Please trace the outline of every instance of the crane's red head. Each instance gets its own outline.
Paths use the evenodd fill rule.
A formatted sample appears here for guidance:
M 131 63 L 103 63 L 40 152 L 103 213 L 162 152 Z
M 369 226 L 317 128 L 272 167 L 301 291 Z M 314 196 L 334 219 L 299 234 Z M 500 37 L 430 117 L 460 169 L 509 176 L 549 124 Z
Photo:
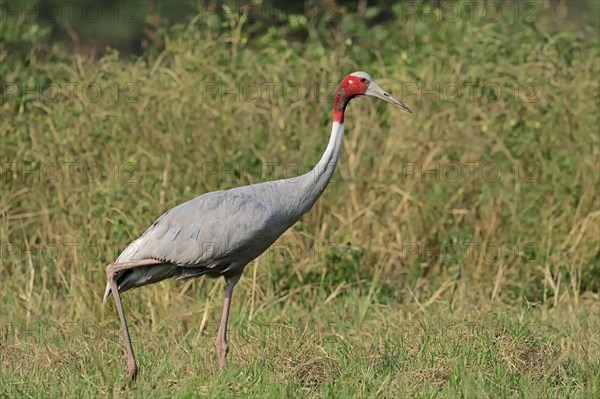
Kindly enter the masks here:
M 345 109 L 350 100 L 356 97 L 367 96 L 378 97 L 394 105 L 399 107 L 408 112 L 412 112 L 408 107 L 398 100 L 393 97 L 382 89 L 377 84 L 369 74 L 361 71 L 357 71 L 345 77 L 337 89 L 334 101 L 334 120 L 340 123 L 344 123 L 344 115 Z

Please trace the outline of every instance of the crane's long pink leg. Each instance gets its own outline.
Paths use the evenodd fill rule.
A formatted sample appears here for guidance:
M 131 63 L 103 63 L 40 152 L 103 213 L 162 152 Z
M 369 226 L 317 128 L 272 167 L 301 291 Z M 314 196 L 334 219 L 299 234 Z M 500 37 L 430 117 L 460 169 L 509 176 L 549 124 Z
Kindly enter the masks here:
M 224 303 L 220 325 L 215 342 L 219 358 L 219 363 L 221 368 L 226 367 L 227 360 L 226 359 L 229 348 L 226 337 L 229 313 L 233 290 L 241 275 L 237 275 L 231 278 L 226 278 L 226 287 Z
M 152 259 L 145 259 L 143 260 L 120 263 L 109 264 L 106 268 L 107 280 L 114 298 L 123 331 L 127 353 L 127 373 L 128 377 L 126 385 L 129 386 L 134 382 L 138 371 L 127 323 L 116 282 L 117 275 L 122 271 L 139 267 L 155 265 L 160 264 L 164 264 L 164 262 Z

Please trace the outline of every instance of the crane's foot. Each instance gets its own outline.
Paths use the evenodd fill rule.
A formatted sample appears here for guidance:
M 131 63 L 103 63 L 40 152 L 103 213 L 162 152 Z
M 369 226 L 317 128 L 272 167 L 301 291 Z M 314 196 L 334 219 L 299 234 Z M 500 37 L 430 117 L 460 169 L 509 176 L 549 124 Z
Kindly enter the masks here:
M 219 359 L 219 364 L 221 368 L 225 368 L 226 367 L 227 359 L 227 355 L 229 350 L 229 346 L 226 341 L 225 341 L 218 338 L 215 341 L 215 346 L 216 346 Z
M 134 385 L 137 377 L 138 371 L 136 364 L 132 367 L 128 366 L 126 370 L 126 381 L 122 388 L 122 390 L 131 389 Z

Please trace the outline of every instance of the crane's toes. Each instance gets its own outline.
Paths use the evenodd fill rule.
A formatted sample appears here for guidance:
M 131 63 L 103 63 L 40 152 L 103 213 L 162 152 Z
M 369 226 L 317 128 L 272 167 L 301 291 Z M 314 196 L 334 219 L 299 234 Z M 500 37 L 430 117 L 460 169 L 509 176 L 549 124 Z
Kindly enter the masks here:
M 133 368 L 135 369 L 130 369 L 128 368 L 126 372 L 127 374 L 126 381 L 122 388 L 122 390 L 124 390 L 132 388 L 135 384 L 135 383 L 137 376 L 137 367 Z

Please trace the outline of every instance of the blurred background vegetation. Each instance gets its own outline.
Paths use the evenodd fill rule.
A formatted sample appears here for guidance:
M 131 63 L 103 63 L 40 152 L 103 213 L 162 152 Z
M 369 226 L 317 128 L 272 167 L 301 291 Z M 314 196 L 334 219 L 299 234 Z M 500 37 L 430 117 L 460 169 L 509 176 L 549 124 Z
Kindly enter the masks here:
M 282 354 L 266 372 L 293 396 L 306 392 L 327 397 L 328 384 L 342 374 L 350 381 L 372 381 L 372 385 L 348 384 L 347 396 L 381 395 L 399 397 L 443 390 L 451 397 L 461 389 L 475 397 L 486 391 L 497 397 L 513 392 L 593 395 L 598 390 L 600 257 L 599 40 L 599 1 L 457 2 L 445 1 L 128 1 L 0 1 L 0 155 L 1 323 L 99 322 L 104 335 L 65 341 L 78 350 L 33 348 L 16 338 L 4 342 L 0 393 L 36 395 L 48 388 L 58 396 L 77 386 L 81 395 L 103 395 L 119 374 L 106 371 L 106 360 L 121 365 L 117 317 L 101 312 L 99 302 L 105 283 L 104 267 L 164 211 L 203 192 L 300 174 L 312 168 L 324 150 L 330 129 L 332 95 L 339 80 L 353 70 L 365 70 L 415 112 L 409 116 L 375 101 L 356 101 L 348 108 L 344 148 L 335 178 L 313 209 L 247 270 L 234 297 L 234 328 L 256 328 L 256 339 L 236 348 L 248 369 L 275 342 Z M 160 347 L 184 343 L 202 350 L 196 368 L 212 361 L 207 320 L 217 320 L 221 304 L 220 285 L 202 279 L 189 282 L 166 282 L 124 295 L 134 330 L 150 332 L 137 338 L 151 364 L 166 365 L 152 374 L 186 379 L 179 388 L 196 392 L 196 376 L 180 359 Z M 420 349 L 403 371 L 379 358 L 363 375 L 342 347 L 330 348 L 315 335 L 308 339 L 302 329 L 330 328 L 347 337 L 354 352 L 371 356 L 372 346 L 405 350 L 398 333 L 404 320 L 449 324 L 483 319 L 507 322 L 501 330 L 475 337 L 478 346 L 507 333 L 516 344 L 496 347 L 482 359 L 474 348 L 472 364 L 453 361 L 464 354 L 462 330 L 451 350 L 443 346 L 435 353 Z M 76 361 L 59 365 L 58 373 L 72 383 L 57 382 L 52 376 L 65 351 Z M 246 388 L 232 388 L 224 378 L 215 392 L 240 395 Z M 275 321 L 299 328 L 293 334 L 272 332 Z M 314 363 L 314 352 L 333 350 L 325 363 Z M 284 354 L 307 361 L 289 367 Z M 532 308 L 532 325 L 520 328 Z M 515 347 L 529 356 L 514 360 Z M 149 389 L 145 394 L 166 395 L 165 391 Z M 87 381 L 105 381 L 99 389 Z
M 258 43 L 253 40 L 266 35 L 275 35 L 288 41 L 301 43 L 307 40 L 325 40 L 333 34 L 341 34 L 349 38 L 363 36 L 371 28 L 382 30 L 393 20 L 407 21 L 415 18 L 425 21 L 458 20 L 492 22 L 509 19 L 515 22 L 539 22 L 539 14 L 553 13 L 556 29 L 578 29 L 584 24 L 598 31 L 599 2 L 588 0 L 567 1 L 561 0 L 511 2 L 501 7 L 498 2 L 490 2 L 487 8 L 476 2 L 470 3 L 436 0 L 370 1 L 364 0 L 238 1 L 192 0 L 161 1 L 115 0 L 79 1 L 59 0 L 47 2 L 39 0 L 1 0 L 2 28 L 0 32 L 3 48 L 0 78 L 5 82 L 15 78 L 21 63 L 27 63 L 28 55 L 33 51 L 44 53 L 54 47 L 72 53 L 100 57 L 111 49 L 116 49 L 123 60 L 152 55 L 164 49 L 167 32 L 173 25 L 193 23 L 196 28 L 211 34 L 225 34 L 239 28 L 240 41 L 251 46 Z

